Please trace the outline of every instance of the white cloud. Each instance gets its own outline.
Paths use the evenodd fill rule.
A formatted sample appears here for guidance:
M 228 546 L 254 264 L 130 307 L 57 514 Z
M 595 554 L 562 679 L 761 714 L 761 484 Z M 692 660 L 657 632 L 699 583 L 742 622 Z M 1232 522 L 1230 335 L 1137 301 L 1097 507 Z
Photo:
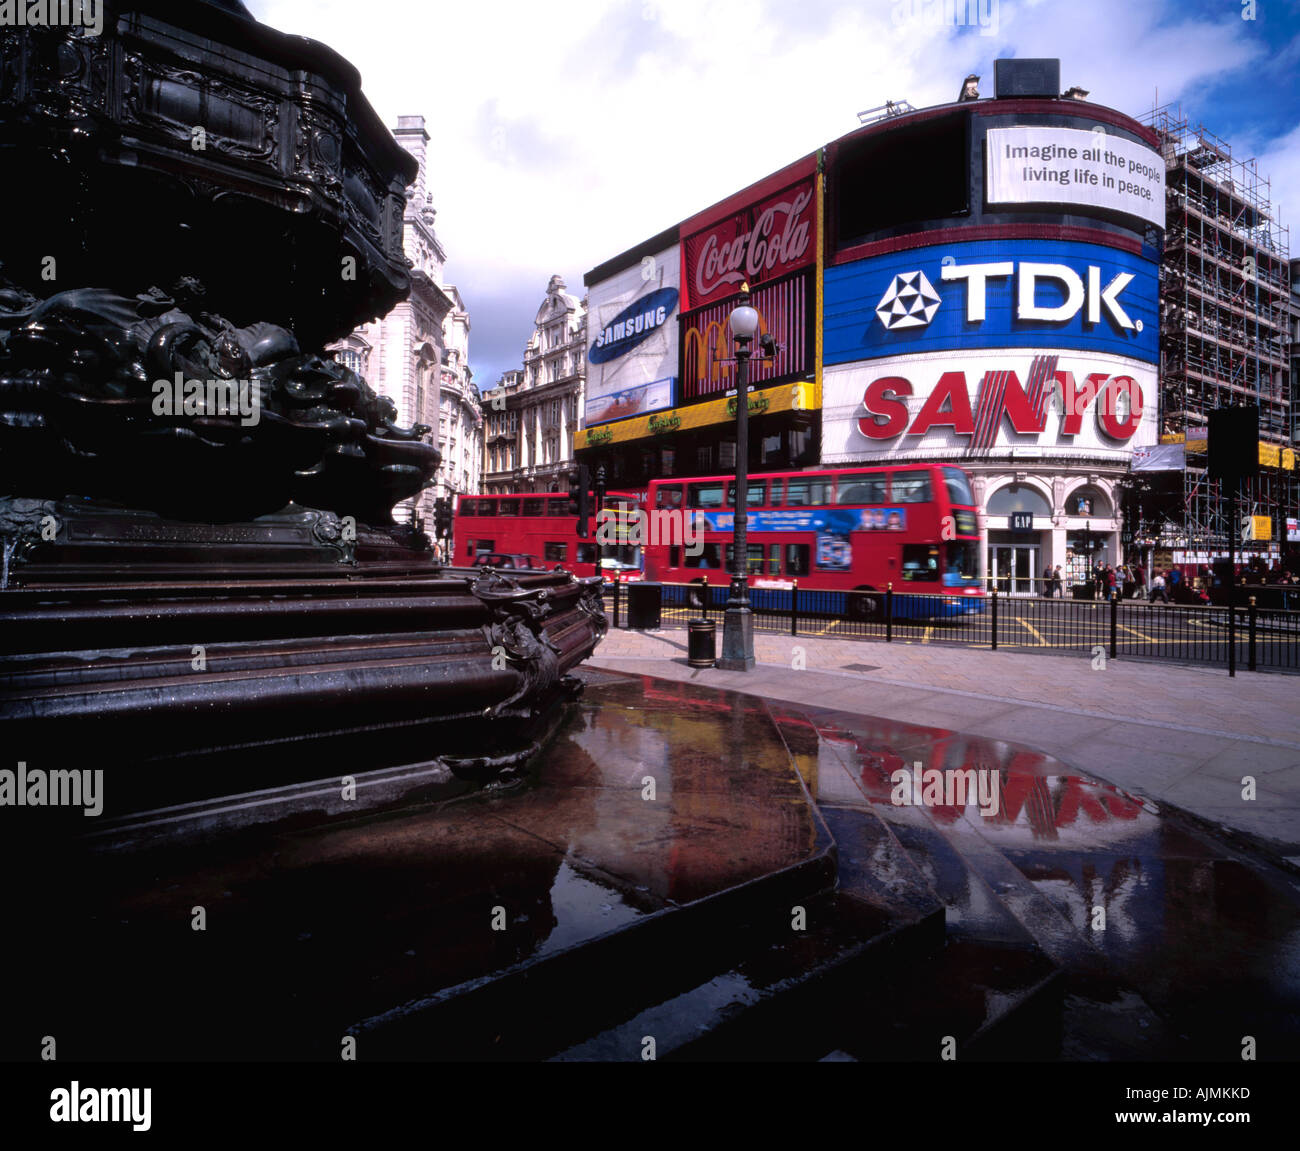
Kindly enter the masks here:
M 1291 245 L 1291 256 L 1297 256 L 1296 248 L 1300 241 L 1300 231 L 1296 230 L 1300 223 L 1300 125 L 1285 135 L 1271 142 L 1258 158 L 1257 167 L 1259 174 L 1270 181 L 1275 218 L 1294 232 Z M 1234 154 L 1247 155 L 1237 151 L 1234 147 Z
M 933 10 L 933 3 L 743 0 L 587 0 L 571 5 L 542 5 L 529 0 L 475 0 L 448 6 L 406 0 L 246 0 L 258 18 L 274 27 L 322 41 L 348 57 L 362 73 L 365 93 L 390 126 L 400 114 L 424 114 L 432 137 L 430 181 L 451 280 L 463 290 L 476 327 L 470 355 L 481 385 L 517 363 L 550 274 L 559 272 L 579 294 L 584 271 L 856 127 L 856 111 L 906 97 L 917 107 L 953 100 L 966 73 L 982 73 L 982 93 L 993 94 L 992 59 L 1005 55 L 1062 57 L 1062 85 L 1082 84 L 1096 101 L 1131 113 L 1187 95 L 1199 84 L 1249 63 L 1255 53 L 1240 20 L 1195 18 L 1172 4 L 1110 0 L 1087 4 L 992 1 L 993 36 L 978 27 L 945 27 L 909 14 Z M 480 315 L 475 296 L 518 311 L 517 317 Z M 519 331 L 516 343 L 498 334 Z

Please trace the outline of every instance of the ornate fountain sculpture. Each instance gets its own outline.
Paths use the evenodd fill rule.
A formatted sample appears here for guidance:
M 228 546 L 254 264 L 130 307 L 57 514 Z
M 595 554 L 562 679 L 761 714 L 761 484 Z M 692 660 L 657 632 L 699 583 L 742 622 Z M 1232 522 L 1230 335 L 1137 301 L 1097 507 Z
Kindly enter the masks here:
M 6 222 L 0 260 L 0 716 L 14 738 L 48 749 L 94 732 L 128 739 L 146 761 L 288 738 L 313 742 L 386 724 L 532 718 L 566 690 L 565 673 L 590 652 L 606 627 L 596 582 L 558 572 L 511 577 L 439 568 L 422 532 L 393 522 L 392 507 L 428 486 L 440 462 L 425 425 L 398 427 L 394 405 L 322 351 L 327 343 L 391 309 L 411 288 L 401 226 L 415 161 L 398 146 L 362 94 L 356 69 L 326 46 L 259 25 L 236 0 L 104 0 L 104 27 L 22 27 L 0 39 L 0 209 Z

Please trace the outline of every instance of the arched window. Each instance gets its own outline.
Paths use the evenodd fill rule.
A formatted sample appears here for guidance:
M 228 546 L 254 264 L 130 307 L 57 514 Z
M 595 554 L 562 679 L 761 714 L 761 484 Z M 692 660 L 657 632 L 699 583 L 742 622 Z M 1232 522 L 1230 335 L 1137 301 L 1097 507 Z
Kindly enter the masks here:
M 1029 512 L 1036 516 L 1051 517 L 1051 507 L 1045 496 L 1036 488 L 1026 484 L 1014 483 L 998 489 L 989 499 L 987 505 L 987 514 L 991 516 L 1007 516 L 1014 512 Z
M 1068 515 L 1105 518 L 1109 518 L 1113 515 L 1111 502 L 1104 493 L 1095 487 L 1085 486 L 1070 494 L 1066 500 L 1066 511 Z

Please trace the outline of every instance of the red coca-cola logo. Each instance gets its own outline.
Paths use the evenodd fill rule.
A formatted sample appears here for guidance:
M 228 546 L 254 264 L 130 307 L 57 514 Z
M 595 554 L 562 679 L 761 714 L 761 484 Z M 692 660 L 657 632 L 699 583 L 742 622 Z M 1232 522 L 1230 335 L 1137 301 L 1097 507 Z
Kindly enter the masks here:
M 805 181 L 698 234 L 687 241 L 687 271 L 690 276 L 691 306 L 701 305 L 718 296 L 732 294 L 746 281 L 753 285 L 802 266 L 813 259 L 813 189 L 811 181 Z

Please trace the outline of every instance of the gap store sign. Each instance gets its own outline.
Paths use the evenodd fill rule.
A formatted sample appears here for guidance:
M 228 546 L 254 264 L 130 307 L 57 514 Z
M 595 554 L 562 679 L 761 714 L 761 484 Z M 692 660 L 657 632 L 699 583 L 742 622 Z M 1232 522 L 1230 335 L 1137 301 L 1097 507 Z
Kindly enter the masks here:
M 1107 353 L 1148 363 L 1158 363 L 1158 265 L 1151 259 L 1106 246 L 1057 240 L 1017 239 L 992 242 L 958 243 L 910 249 L 827 268 L 824 277 L 824 364 L 832 365 L 908 353 L 990 348 L 1039 348 Z

